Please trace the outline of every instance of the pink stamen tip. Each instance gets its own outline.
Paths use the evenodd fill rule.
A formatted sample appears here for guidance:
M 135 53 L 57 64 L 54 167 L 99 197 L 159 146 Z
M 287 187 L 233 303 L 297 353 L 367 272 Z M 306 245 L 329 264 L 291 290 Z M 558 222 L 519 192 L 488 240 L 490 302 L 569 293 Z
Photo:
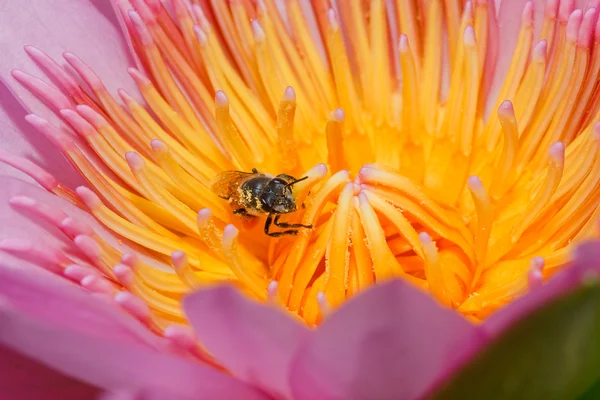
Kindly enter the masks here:
M 152 150 L 158 152 L 166 152 L 168 151 L 168 147 L 162 141 L 158 139 L 153 139 L 150 143 Z
M 80 186 L 76 188 L 76 193 L 82 202 L 92 211 L 102 206 L 103 204 L 100 199 L 93 191 L 88 188 L 84 186 Z
M 79 249 L 93 262 L 98 262 L 101 258 L 102 254 L 102 250 L 100 246 L 92 237 L 85 235 L 81 234 L 74 238 L 74 242 Z
M 237 237 L 239 232 L 237 228 L 232 224 L 229 224 L 225 226 L 223 233 L 222 241 L 224 246 L 230 245 Z
M 533 2 L 529 1 L 525 4 L 525 5 L 523 9 L 522 16 L 521 20 L 523 25 L 527 27 L 531 27 L 533 25 L 534 11 L 534 7 Z
M 430 245 L 433 243 L 430 235 L 426 232 L 420 232 L 418 236 L 421 243 L 421 244 L 426 245 Z
M 49 191 L 53 190 L 58 186 L 58 182 L 55 177 L 31 161 L 17 156 L 2 149 L 0 149 L 0 161 L 5 163 L 33 178 L 37 182 L 45 189 Z
M 257 20 L 253 20 L 251 23 L 253 34 L 255 41 L 260 42 L 264 42 L 266 38 L 265 32 L 264 31 L 260 24 Z
M 283 97 L 283 101 L 291 103 L 294 103 L 296 100 L 296 94 L 292 86 L 289 86 L 285 89 Z
M 153 12 L 150 7 L 148 7 L 146 3 L 142 0 L 130 0 L 135 9 L 139 14 L 143 20 L 147 24 L 152 25 L 156 23 L 156 18 Z
M 536 289 L 542 285 L 543 281 L 543 271 L 545 260 L 541 257 L 536 257 L 531 260 L 530 264 L 530 268 L 528 274 L 528 285 L 530 290 Z
M 535 47 L 533 51 L 533 59 L 538 62 L 541 62 L 546 60 L 547 56 L 547 41 L 545 40 L 541 40 Z
M 483 189 L 483 184 L 481 180 L 478 176 L 473 175 L 468 178 L 468 184 L 469 188 L 476 191 L 482 189 Z
M 162 7 L 162 6 L 159 0 L 144 0 L 147 2 L 146 3 L 153 13 L 157 14 L 161 11 Z
M 63 68 L 44 52 L 31 45 L 26 45 L 24 49 L 32 59 L 61 85 L 70 94 L 81 93 L 81 89 L 71 76 L 68 75 Z
M 465 4 L 465 8 L 464 9 L 462 18 L 467 21 L 472 21 L 473 19 L 473 5 L 471 1 L 467 1 Z
M 463 37 L 463 41 L 466 46 L 475 46 L 476 42 L 475 38 L 475 34 L 473 26 L 469 25 L 465 29 Z
M 146 46 L 150 46 L 154 44 L 152 37 L 150 33 L 139 14 L 135 11 L 131 10 L 128 13 L 129 17 L 142 44 Z
M 118 264 L 113 268 L 113 272 L 118 280 L 123 286 L 128 288 L 131 287 L 135 279 L 135 275 L 133 271 L 129 266 L 122 264 Z
M 180 19 L 188 18 L 190 17 L 188 11 L 187 7 L 185 5 L 182 0 L 172 0 L 171 2 L 176 16 Z
M 506 99 L 500 106 L 498 110 L 498 115 L 500 116 L 510 117 L 515 115 L 513 105 L 511 101 L 507 100 Z
M 76 112 L 68 109 L 60 110 L 61 115 L 75 130 L 78 133 L 84 138 L 91 135 L 98 132 L 96 132 L 92 125 L 91 125 Z
M 407 53 L 410 51 L 408 37 L 406 34 L 401 34 L 399 40 L 399 51 L 402 53 Z
M 596 140 L 600 140 L 600 122 L 596 122 L 593 126 L 592 129 L 592 133 L 594 137 Z
M 131 96 L 123 89 L 118 89 L 117 92 L 118 94 L 126 105 L 129 107 L 137 103 L 132 96 Z
M 73 107 L 69 99 L 61 92 L 40 79 L 19 70 L 12 70 L 11 74 L 15 80 L 16 80 L 37 97 L 44 101 L 55 110 L 58 110 L 66 108 L 73 108 Z
M 122 255 L 121 259 L 121 263 L 128 266 L 133 269 L 137 267 L 139 260 L 137 256 L 133 253 L 126 253 Z
M 366 194 L 361 190 L 358 194 L 357 196 L 359 203 L 364 205 L 369 204 L 368 198 Z
M 75 145 L 71 139 L 64 133 L 58 128 L 52 125 L 46 120 L 37 115 L 33 114 L 30 114 L 25 117 L 25 120 L 38 130 L 39 132 L 43 134 L 56 146 L 63 151 L 69 151 L 73 149 Z
M 218 90 L 215 95 L 215 103 L 217 107 L 219 107 L 224 108 L 229 106 L 229 101 L 226 95 L 222 90 Z
M 177 271 L 178 270 L 182 268 L 183 268 L 188 265 L 187 257 L 186 253 L 182 251 L 178 250 L 171 253 L 171 257 L 173 265 Z
M 203 46 L 207 43 L 208 38 L 207 35 L 207 31 L 203 29 L 199 26 L 198 25 L 194 25 L 193 30 L 196 37 L 200 45 Z
M 199 228 L 202 228 L 206 226 L 206 225 L 209 221 L 212 215 L 212 211 L 208 208 L 204 208 L 199 211 L 197 217 L 197 224 Z
M 9 204 L 14 207 L 29 211 L 49 222 L 56 226 L 60 226 L 61 221 L 68 216 L 63 211 L 55 207 L 51 207 L 45 204 L 39 202 L 29 197 L 23 196 L 15 196 L 9 200 Z
M 92 90 L 96 91 L 104 89 L 104 86 L 98 76 L 93 72 L 91 68 L 75 55 L 69 52 L 64 52 L 63 57 L 71 66 L 81 77 Z
M 319 308 L 319 310 L 324 317 L 329 315 L 331 311 L 331 306 L 324 292 L 319 291 L 317 294 L 317 301 Z
M 66 277 L 78 283 L 79 283 L 87 276 L 95 276 L 100 277 L 99 273 L 96 270 L 75 264 L 71 264 L 64 269 L 63 274 Z
M 72 263 L 61 249 L 45 246 L 42 244 L 34 245 L 29 239 L 15 238 L 7 238 L 0 241 L 0 250 L 11 252 L 18 254 L 32 256 L 41 260 L 46 263 L 53 265 L 53 266 Z
M 107 280 L 103 278 L 96 276 L 92 275 L 88 275 L 83 278 L 80 283 L 83 287 L 91 291 L 96 293 L 107 294 L 112 294 L 115 290 L 114 286 Z
M 145 163 L 141 156 L 138 153 L 130 151 L 125 154 L 125 158 L 132 172 L 136 172 L 141 170 L 145 167 Z
M 559 4 L 559 10 L 558 14 L 559 16 L 559 21 L 565 23 L 568 21 L 569 17 L 573 11 L 575 5 L 574 0 L 562 0 Z
M 276 299 L 278 292 L 278 282 L 274 280 L 270 282 L 267 288 L 267 295 L 268 299 L 272 300 Z
M 339 28 L 339 22 L 337 16 L 337 15 L 334 9 L 330 8 L 327 13 L 329 24 L 332 30 L 338 30 Z
M 361 182 L 364 181 L 368 181 L 370 177 L 374 176 L 373 175 L 376 171 L 374 167 L 370 165 L 363 165 L 359 171 L 358 176 L 359 177 L 360 177 Z
M 151 81 L 146 77 L 138 70 L 134 68 L 128 68 L 128 72 L 133 79 L 140 88 L 146 87 L 151 85 Z
M 84 223 L 76 220 L 71 217 L 65 217 L 60 223 L 61 229 L 67 234 L 74 237 L 81 235 L 93 236 L 95 233 L 91 227 Z
M 97 128 L 108 125 L 108 123 L 103 116 L 102 116 L 91 107 L 87 105 L 77 105 L 76 108 L 77 112 L 89 123 L 94 127 Z
M 344 109 L 339 108 L 335 110 L 334 110 L 331 115 L 331 120 L 337 122 L 341 123 L 344 122 L 345 118 L 345 114 L 343 110 Z
M 193 3 L 192 8 L 192 14 L 195 19 L 200 25 L 203 30 L 207 32 L 208 32 L 210 28 L 210 24 L 203 10 L 199 5 Z
M 179 348 L 189 351 L 195 349 L 197 345 L 197 340 L 194 333 L 192 329 L 186 326 L 178 325 L 169 325 L 164 331 L 164 337 L 168 339 L 171 343 Z
M 323 163 L 321 163 L 314 166 L 314 167 L 309 170 L 309 176 L 313 176 L 319 178 L 321 178 L 326 176 L 328 171 L 327 166 Z
M 560 0 L 548 0 L 546 4 L 545 12 L 545 16 L 548 18 L 552 19 L 556 18 L 558 10 L 558 8 Z
M 549 153 L 551 158 L 556 162 L 561 164 L 564 163 L 565 150 L 565 146 L 563 142 L 557 142 L 550 146 Z
M 590 8 L 585 12 L 577 40 L 577 45 L 582 48 L 589 48 L 592 38 L 597 20 L 598 14 L 595 8 Z

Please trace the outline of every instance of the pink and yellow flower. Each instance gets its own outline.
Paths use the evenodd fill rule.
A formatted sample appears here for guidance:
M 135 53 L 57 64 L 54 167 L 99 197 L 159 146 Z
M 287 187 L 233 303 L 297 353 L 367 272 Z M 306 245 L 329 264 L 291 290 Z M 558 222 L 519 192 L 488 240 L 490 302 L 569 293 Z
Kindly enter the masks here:
M 8 255 L 0 260 L 0 339 L 12 359 L 20 353 L 95 387 L 159 398 L 407 398 L 456 396 L 466 375 L 529 320 L 543 319 L 545 310 L 575 299 L 596 299 L 598 262 L 596 245 L 580 248 L 581 257 L 573 259 L 574 248 L 598 237 L 600 162 L 600 103 L 598 95 L 600 24 L 594 1 L 578 9 L 572 0 L 551 0 L 543 5 L 458 1 L 247 1 L 123 0 L 104 5 L 65 1 L 43 6 L 7 5 L 6 19 L 31 63 L 26 63 L 13 43 L 8 45 L 1 67 L 12 69 L 7 86 L 28 110 L 25 129 L 16 109 L 8 109 L 6 122 L 18 132 L 27 129 L 46 158 L 27 160 L 20 132 L 0 154 L 0 159 L 38 182 L 49 194 L 10 178 L 3 178 L 6 225 L 0 247 Z M 264 235 L 261 221 L 243 221 L 210 190 L 210 182 L 220 171 L 253 169 L 308 178 L 293 187 L 300 209 L 287 218 L 313 227 L 279 239 Z M 120 47 L 116 23 L 124 30 L 132 59 Z M 49 142 L 58 149 L 78 174 L 52 155 Z M 58 54 L 63 38 L 75 51 Z M 46 77 L 34 76 L 32 62 Z M 585 378 L 580 391 L 598 377 Z M 77 384 L 88 396 L 93 389 Z

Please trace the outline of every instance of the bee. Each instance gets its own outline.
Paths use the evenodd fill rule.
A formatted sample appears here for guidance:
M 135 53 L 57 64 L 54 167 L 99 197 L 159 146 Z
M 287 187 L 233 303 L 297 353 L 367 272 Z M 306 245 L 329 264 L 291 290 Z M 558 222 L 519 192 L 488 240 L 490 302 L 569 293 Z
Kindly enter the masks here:
M 219 197 L 229 201 L 233 208 L 233 213 L 244 218 L 255 218 L 267 214 L 264 230 L 265 234 L 272 237 L 278 237 L 286 235 L 296 235 L 299 228 L 312 228 L 312 225 L 294 224 L 279 221 L 281 215 L 297 211 L 296 201 L 292 193 L 292 186 L 308 178 L 308 176 L 298 179 L 286 174 L 273 175 L 260 173 L 254 168 L 252 172 L 234 171 L 226 171 L 219 174 L 211 183 L 211 190 Z M 272 224 L 285 230 L 277 232 L 270 232 Z

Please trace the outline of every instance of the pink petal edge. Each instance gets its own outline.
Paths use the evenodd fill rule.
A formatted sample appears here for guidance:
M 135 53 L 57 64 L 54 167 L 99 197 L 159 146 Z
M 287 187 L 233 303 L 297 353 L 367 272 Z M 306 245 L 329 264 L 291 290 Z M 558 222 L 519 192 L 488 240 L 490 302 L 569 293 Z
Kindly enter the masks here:
M 346 303 L 319 327 L 315 334 L 306 340 L 297 353 L 297 358 L 292 367 L 292 390 L 296 399 L 414 398 L 421 394 L 437 376 L 444 373 L 447 366 L 480 342 L 476 328 L 458 314 L 438 304 L 430 297 L 403 281 L 396 280 L 373 287 Z
M 198 291 L 184 298 L 184 309 L 189 320 L 194 328 L 201 343 L 221 364 L 242 380 L 259 387 L 279 397 L 292 398 L 288 380 L 290 368 L 295 351 L 311 331 L 272 306 L 263 305 L 248 299 L 231 286 L 221 286 L 215 288 Z

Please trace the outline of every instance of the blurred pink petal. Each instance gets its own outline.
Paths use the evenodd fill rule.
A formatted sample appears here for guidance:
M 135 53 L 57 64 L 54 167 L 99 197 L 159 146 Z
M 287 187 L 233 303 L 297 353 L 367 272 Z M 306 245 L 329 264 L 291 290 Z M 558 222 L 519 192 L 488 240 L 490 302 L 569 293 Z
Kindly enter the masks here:
M 89 400 L 97 398 L 99 390 L 86 384 L 72 379 L 0 345 L 0 399 L 5 400 Z
M 194 328 L 200 341 L 210 354 L 235 375 L 252 384 L 290 399 L 291 393 L 288 381 L 292 359 L 298 347 L 309 333 L 308 329 L 273 307 L 265 306 L 249 300 L 232 287 L 224 286 L 200 291 L 185 297 L 184 306 L 188 319 Z
M 128 77 L 126 68 L 133 64 L 109 1 L 75 0 L 33 0 L 28 2 L 11 1 L 2 3 L 2 11 L 0 15 L 0 26 L 4 27 L 2 34 L 2 56 L 0 60 L 0 79 L 4 80 L 0 85 L 0 138 L 2 148 L 9 150 L 13 153 L 37 160 L 59 178 L 71 183 L 80 182 L 80 177 L 68 165 L 57 151 L 53 150 L 48 141 L 36 132 L 23 121 L 24 111 L 19 102 L 35 112 L 45 117 L 51 117 L 49 110 L 11 77 L 9 72 L 14 69 L 24 70 L 38 77 L 45 77 L 41 71 L 23 49 L 23 45 L 32 44 L 41 49 L 61 64 L 65 64 L 61 57 L 62 52 L 68 50 L 78 55 L 98 73 L 111 92 L 116 93 L 117 88 L 133 89 L 135 87 Z M 15 175 L 15 171 L 0 164 L 0 172 Z M 11 95 L 10 90 L 16 95 L 17 100 Z
M 319 327 L 315 334 L 307 340 L 298 352 L 298 357 L 292 368 L 292 389 L 296 399 L 336 399 L 385 398 L 389 399 L 414 398 L 420 395 L 437 375 L 443 373 L 450 361 L 468 351 L 480 341 L 475 328 L 461 316 L 441 306 L 431 298 L 403 281 L 393 281 L 372 288 L 345 304 Z
M 204 397 L 200 397 L 202 396 L 190 397 L 177 395 L 160 389 L 144 389 L 137 391 L 127 391 L 107 392 L 98 397 L 98 400 L 166 400 L 164 399 L 173 400 L 193 400 Z
M 0 343 L 40 362 L 62 373 L 107 390 L 153 388 L 169 391 L 182 396 L 193 396 L 201 393 L 213 399 L 236 398 L 259 399 L 264 397 L 241 382 L 195 360 L 190 360 L 168 353 L 165 340 L 154 335 L 136 320 L 117 307 L 115 303 L 107 302 L 64 280 L 34 267 L 29 268 L 3 263 L 0 267 Z

